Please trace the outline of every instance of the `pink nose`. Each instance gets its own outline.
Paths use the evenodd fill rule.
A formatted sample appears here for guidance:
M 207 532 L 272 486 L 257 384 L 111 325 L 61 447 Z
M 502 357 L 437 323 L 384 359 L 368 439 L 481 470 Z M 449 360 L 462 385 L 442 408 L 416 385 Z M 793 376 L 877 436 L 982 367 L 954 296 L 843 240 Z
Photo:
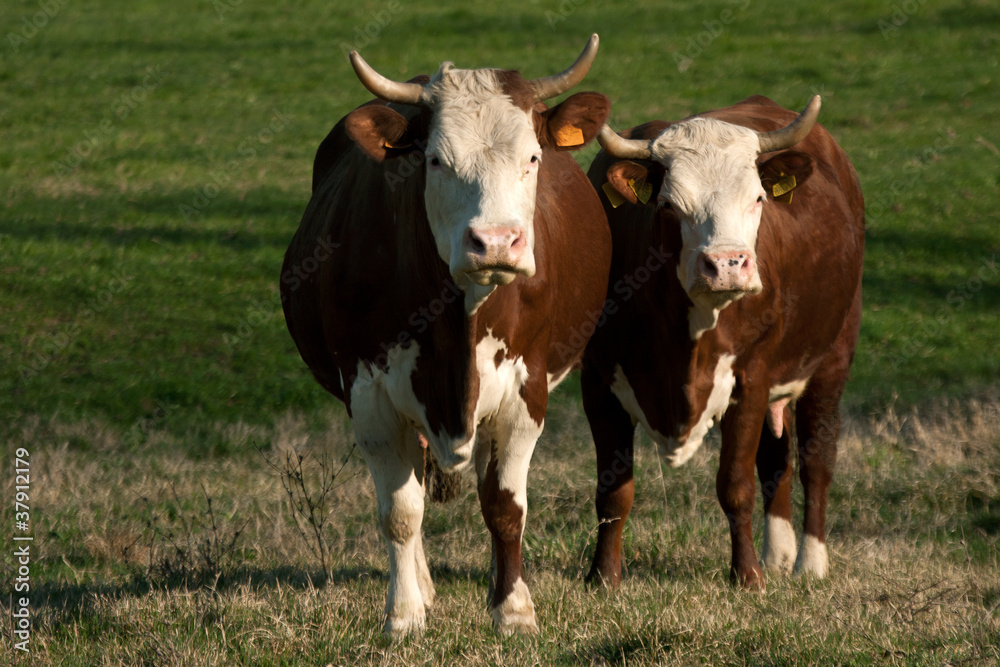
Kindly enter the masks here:
M 468 229 L 465 236 L 464 250 L 469 254 L 476 264 L 485 267 L 498 266 L 516 266 L 524 252 L 527 245 L 524 233 L 524 228 L 520 226 L 496 227 L 479 230 Z
M 702 253 L 697 260 L 697 270 L 700 276 L 704 280 L 711 291 L 746 291 L 750 289 L 756 273 L 755 260 L 752 253 L 748 250 L 739 250 L 735 251 L 715 252 Z

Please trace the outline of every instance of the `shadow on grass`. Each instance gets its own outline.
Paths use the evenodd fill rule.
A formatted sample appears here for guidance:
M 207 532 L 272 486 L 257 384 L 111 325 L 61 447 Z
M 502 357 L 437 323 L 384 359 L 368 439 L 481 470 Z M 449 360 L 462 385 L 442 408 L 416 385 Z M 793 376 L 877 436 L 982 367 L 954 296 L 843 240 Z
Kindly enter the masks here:
M 222 593 L 243 588 L 256 592 L 281 587 L 300 591 L 353 582 L 367 578 L 388 580 L 388 574 L 382 570 L 361 567 L 335 569 L 329 578 L 318 570 L 311 570 L 290 566 L 281 566 L 268 569 L 242 567 L 218 577 L 201 575 L 158 577 L 136 572 L 121 584 L 109 584 L 101 582 L 75 583 L 43 583 L 32 587 L 32 605 L 50 617 L 50 623 L 57 627 L 65 623 L 71 623 L 83 616 L 99 613 L 98 606 L 103 601 L 142 597 L 157 591 Z
M 146 192 L 131 194 L 127 197 L 113 192 L 94 194 L 70 194 L 55 198 L 40 196 L 24 196 L 19 204 L 21 210 L 34 211 L 32 215 L 14 218 L 5 222 L 5 235 L 14 241 L 46 240 L 73 241 L 99 241 L 112 246 L 132 246 L 141 242 L 193 245 L 215 244 L 237 250 L 267 247 L 286 248 L 291 234 L 304 209 L 307 197 L 296 199 L 282 189 L 262 186 L 246 196 L 225 189 L 209 200 L 199 188 L 185 188 L 162 192 Z M 260 230 L 251 231 L 229 228 L 219 229 L 217 218 L 234 221 L 261 219 Z M 269 229 L 269 221 L 282 221 L 281 229 Z
M 381 569 L 368 567 L 343 567 L 334 569 L 328 577 L 320 571 L 290 566 L 281 566 L 268 569 L 242 567 L 220 575 L 217 580 L 208 574 L 160 577 L 142 572 L 133 573 L 125 582 L 118 584 L 91 582 L 81 584 L 64 582 L 40 584 L 32 587 L 32 605 L 46 614 L 54 627 L 73 622 L 83 616 L 100 613 L 98 608 L 102 601 L 142 597 L 158 591 L 189 593 L 221 593 L 242 589 L 258 592 L 281 587 L 301 591 L 355 583 L 364 580 L 378 580 L 388 585 L 389 573 Z M 438 563 L 430 569 L 435 584 L 471 582 L 486 585 L 487 571 L 480 569 L 460 569 Z
M 488 585 L 488 570 L 477 568 L 473 569 L 457 568 L 441 563 L 429 563 L 429 568 L 433 582 L 437 585 L 444 584 L 451 584 L 464 582 L 477 583 L 484 585 Z
M 564 661 L 569 664 L 592 664 L 625 665 L 640 662 L 653 662 L 671 655 L 683 638 L 679 633 L 667 629 L 648 626 L 637 630 L 626 630 L 623 634 L 600 639 L 564 653 Z

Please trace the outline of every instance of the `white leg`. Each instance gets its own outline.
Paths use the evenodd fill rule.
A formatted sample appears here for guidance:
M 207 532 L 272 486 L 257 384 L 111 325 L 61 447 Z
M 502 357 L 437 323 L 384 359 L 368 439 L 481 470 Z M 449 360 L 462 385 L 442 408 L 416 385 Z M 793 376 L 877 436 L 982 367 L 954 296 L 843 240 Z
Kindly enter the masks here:
M 436 594 L 434 586 L 424 554 L 422 542 L 422 535 L 418 533 L 415 542 L 415 567 L 418 581 L 418 585 L 423 599 L 423 603 L 426 608 L 430 608 L 433 604 Z
M 803 534 L 794 571 L 796 575 L 809 574 L 821 578 L 826 577 L 828 570 L 828 557 L 826 545 L 813 535 Z
M 762 568 L 776 571 L 786 574 L 791 573 L 796 557 L 796 541 L 794 529 L 787 519 L 769 514 L 765 514 L 761 563 Z
M 433 582 L 426 561 L 423 548 L 422 534 L 418 533 L 415 542 L 415 565 L 419 587 L 425 608 L 430 608 L 435 600 L 436 594 Z M 414 430 L 409 428 L 408 438 L 413 440 L 415 446 L 421 453 L 422 457 L 429 456 L 426 439 Z M 421 467 L 421 484 L 424 491 L 426 491 L 427 480 L 423 476 L 424 467 L 422 462 Z
M 424 506 L 423 473 L 423 452 L 413 437 L 408 437 L 406 429 L 385 398 L 377 395 L 360 410 L 355 408 L 354 428 L 356 440 L 368 464 L 376 489 L 380 528 L 388 548 L 390 580 L 385 609 L 386 618 L 384 630 L 387 635 L 398 637 L 422 631 L 425 625 L 425 588 L 433 598 L 433 588 L 423 555 L 421 540 L 421 526 Z
M 537 632 L 537 625 L 531 595 L 523 579 L 521 555 L 521 540 L 527 512 L 526 484 L 531 455 L 542 428 L 524 414 L 498 424 L 494 431 L 495 447 L 482 484 L 480 496 L 484 519 L 493 536 L 496 574 L 496 583 L 491 602 L 495 631 L 504 634 L 520 631 Z

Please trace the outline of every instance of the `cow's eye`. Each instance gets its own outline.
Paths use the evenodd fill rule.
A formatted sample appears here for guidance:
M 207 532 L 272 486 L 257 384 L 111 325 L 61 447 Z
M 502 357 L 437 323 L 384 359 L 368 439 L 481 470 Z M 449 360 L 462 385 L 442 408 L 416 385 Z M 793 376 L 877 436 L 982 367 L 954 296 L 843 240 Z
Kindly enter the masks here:
M 429 164 L 433 167 L 440 167 L 441 165 L 440 159 L 436 156 L 432 156 L 429 161 Z
M 530 162 L 533 164 L 537 164 L 539 161 L 539 156 L 535 155 L 532 155 Z

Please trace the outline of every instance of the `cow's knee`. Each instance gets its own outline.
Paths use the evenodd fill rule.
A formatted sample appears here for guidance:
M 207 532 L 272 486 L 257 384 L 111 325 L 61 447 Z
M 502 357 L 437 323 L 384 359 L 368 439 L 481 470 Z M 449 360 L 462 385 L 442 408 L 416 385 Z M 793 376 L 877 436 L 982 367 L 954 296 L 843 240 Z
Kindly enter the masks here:
M 397 543 L 405 543 L 411 540 L 418 532 L 422 520 L 423 506 L 417 507 L 410 503 L 394 502 L 384 507 L 380 507 L 379 514 L 379 520 L 381 532 L 387 540 Z

